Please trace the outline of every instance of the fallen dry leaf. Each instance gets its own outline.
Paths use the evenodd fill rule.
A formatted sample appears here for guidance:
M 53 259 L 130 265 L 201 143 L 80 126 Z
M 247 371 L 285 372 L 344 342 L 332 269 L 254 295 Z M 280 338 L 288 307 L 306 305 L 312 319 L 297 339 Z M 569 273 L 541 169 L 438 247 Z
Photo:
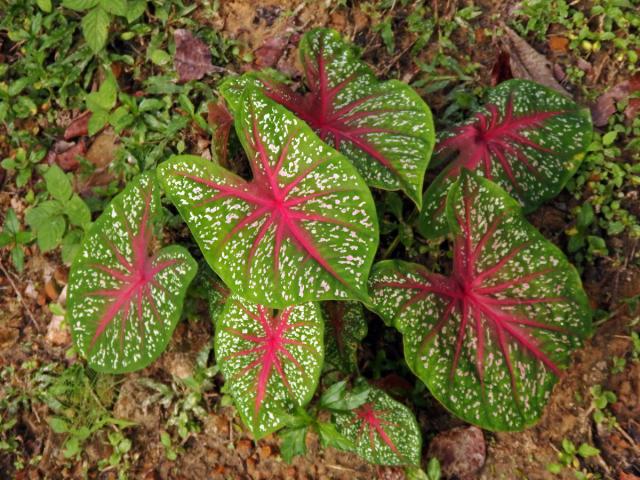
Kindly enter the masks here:
M 218 161 L 222 163 L 226 162 L 228 147 L 228 141 L 231 128 L 233 124 L 233 118 L 223 102 L 222 101 L 217 104 L 211 102 L 208 105 L 208 124 L 215 128 L 214 139 L 214 147 L 218 156 Z
M 87 110 L 77 117 L 71 121 L 71 122 L 64 132 L 64 140 L 68 141 L 75 138 L 88 135 L 88 123 L 93 113 Z
M 538 52 L 532 47 L 513 30 L 505 26 L 504 28 L 507 34 L 505 40 L 510 56 L 510 65 L 514 78 L 519 78 L 531 80 L 553 89 L 566 96 L 570 96 L 569 94 L 556 79 L 553 72 L 553 66 L 549 60 L 543 55 Z
M 616 111 L 616 103 L 628 97 L 634 93 L 640 91 L 640 75 L 636 75 L 629 80 L 626 80 L 614 86 L 601 95 L 591 107 L 592 118 L 594 125 L 600 127 L 606 125 L 609 119 Z M 640 99 L 631 98 L 624 114 L 630 119 L 634 118 L 640 111 Z
M 289 43 L 289 38 L 281 37 L 270 37 L 265 39 L 260 47 L 255 50 L 254 55 L 255 57 L 254 64 L 256 68 L 267 68 L 274 67 L 282 56 Z
M 550 50 L 556 53 L 566 53 L 568 49 L 569 39 L 563 36 L 557 35 L 549 36 L 548 43 Z
M 508 52 L 504 50 L 501 50 L 492 68 L 491 75 L 491 85 L 495 86 L 502 82 L 513 78 L 513 74 L 511 70 L 510 61 L 510 56 Z
M 79 156 L 83 156 L 86 152 L 86 144 L 83 138 L 77 142 L 69 142 L 62 140 L 56 141 L 47 154 L 46 160 L 49 165 L 56 163 L 65 171 L 74 171 L 78 168 L 80 164 L 77 158 Z
M 104 168 L 111 164 L 119 147 L 119 139 L 111 129 L 104 130 L 98 135 L 90 146 L 85 156 L 89 162 L 96 166 L 99 169 Z
M 178 74 L 178 82 L 183 83 L 188 81 L 201 79 L 205 74 L 223 69 L 213 66 L 211 53 L 209 47 L 201 40 L 193 36 L 191 32 L 185 29 L 178 29 L 174 31 L 174 40 L 176 45 L 176 49 L 174 57 L 174 65 Z

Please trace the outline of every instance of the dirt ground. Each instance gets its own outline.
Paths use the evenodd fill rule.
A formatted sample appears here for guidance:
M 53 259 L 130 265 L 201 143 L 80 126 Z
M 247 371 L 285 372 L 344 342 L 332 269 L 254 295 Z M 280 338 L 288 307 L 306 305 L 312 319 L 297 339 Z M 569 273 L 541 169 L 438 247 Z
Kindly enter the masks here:
M 522 433 L 485 433 L 487 457 L 479 479 L 575 479 L 569 468 L 554 476 L 545 466 L 556 461 L 562 440 L 569 439 L 576 445 L 586 442 L 600 449 L 601 453 L 584 461 L 584 466 L 606 479 L 629 480 L 640 479 L 640 363 L 628 361 L 622 372 L 611 374 L 611 358 L 630 358 L 632 347 L 628 328 L 636 314 L 619 300 L 640 294 L 640 273 L 636 267 L 603 258 L 585 268 L 583 279 L 593 306 L 611 312 L 611 318 L 602 324 L 584 347 L 575 353 L 573 366 L 561 378 L 539 424 Z M 321 448 L 313 434 L 308 439 L 308 454 L 287 465 L 279 458 L 279 441 L 274 435 L 255 443 L 245 431 L 230 406 L 221 406 L 220 378 L 213 389 L 204 395 L 208 413 L 199 432 L 190 436 L 181 446 L 176 461 L 168 460 L 159 436 L 170 413 L 159 403 L 146 404 L 153 391 L 137 380 L 147 377 L 170 384 L 172 377 L 186 377 L 193 371 L 198 351 L 212 342 L 213 331 L 208 321 L 181 323 L 167 352 L 152 366 L 119 379 L 111 408 L 115 417 L 130 419 L 139 425 L 126 431 L 133 444 L 130 477 L 145 479 L 395 479 L 405 478 L 403 470 L 371 466 L 352 454 Z M 277 39 L 286 39 L 274 66 L 288 73 L 299 74 L 295 43 L 300 34 L 312 26 L 333 26 L 363 48 L 365 58 L 384 76 L 392 72 L 407 82 L 417 74 L 402 54 L 410 44 L 410 37 L 397 37 L 396 55 L 386 54 L 378 36 L 373 34 L 370 20 L 359 8 L 339 9 L 327 7 L 328 2 L 300 2 L 292 0 L 228 0 L 221 2 L 217 17 L 198 19 L 214 26 L 229 38 L 237 39 L 246 51 L 255 52 Z M 28 360 L 43 365 L 53 361 L 71 364 L 77 360 L 64 356 L 71 343 L 68 332 L 51 327 L 52 316 L 46 305 L 63 291 L 68 273 L 56 255 L 39 255 L 34 247 L 21 277 L 9 269 L 6 255 L 2 259 L 4 272 L 0 272 L 0 366 L 19 366 Z M 23 411 L 17 420 L 23 447 L 35 462 L 16 475 L 11 462 L 0 450 L 0 479 L 81 478 L 87 469 L 91 478 L 117 478 L 115 470 L 97 471 L 97 461 L 111 454 L 111 448 L 100 434 L 86 448 L 83 463 L 66 462 L 61 455 L 63 435 L 54 433 L 46 422 L 47 406 L 37 411 Z M 570 220 L 569 209 L 578 202 L 564 194 L 532 215 L 530 220 L 549 238 L 562 246 L 562 234 Z M 499 48 L 495 41 L 477 34 L 480 43 L 469 49 L 462 34 L 458 39 L 461 54 L 480 64 L 479 77 L 488 85 Z M 618 427 L 604 430 L 593 421 L 590 388 L 593 384 L 616 393 L 617 401 L 611 408 Z M 461 424 L 437 406 L 421 407 L 417 414 L 425 436 L 424 460 L 429 442 L 437 433 Z M 478 3 L 485 11 L 480 26 L 497 25 L 509 16 L 508 3 L 483 1 Z M 599 91 L 623 78 L 605 66 L 589 87 Z M 0 205 L 22 211 L 25 207 L 12 191 L 0 191 Z M 622 249 L 633 257 L 638 241 L 621 237 Z M 440 15 L 451 15 L 453 1 L 440 1 Z M 442 106 L 442 98 L 425 96 L 436 113 Z M 546 45 L 533 45 L 544 54 L 549 54 Z M 429 46 L 422 55 L 434 54 Z

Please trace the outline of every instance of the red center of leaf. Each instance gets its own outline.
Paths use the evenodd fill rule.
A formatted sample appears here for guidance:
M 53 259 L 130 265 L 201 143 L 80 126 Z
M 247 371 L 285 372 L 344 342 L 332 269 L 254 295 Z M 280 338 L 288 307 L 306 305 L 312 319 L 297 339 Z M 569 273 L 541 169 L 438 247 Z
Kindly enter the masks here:
M 530 316 L 513 311 L 510 307 L 567 301 L 561 297 L 527 298 L 511 298 L 508 293 L 509 289 L 523 285 L 550 272 L 551 268 L 543 269 L 498 283 L 488 284 L 508 263 L 529 246 L 527 242 L 516 246 L 493 265 L 481 271 L 476 264 L 505 216 L 497 216 L 477 243 L 472 243 L 473 234 L 470 213 L 473 201 L 469 195 L 464 195 L 465 218 L 456 217 L 461 231 L 455 239 L 453 269 L 451 276 L 420 272 L 425 282 L 413 280 L 405 276 L 400 282 L 380 282 L 377 286 L 415 289 L 419 291 L 401 306 L 402 311 L 433 294 L 442 298 L 444 302 L 443 310 L 436 324 L 425 336 L 419 351 L 424 349 L 452 318 L 452 312 L 457 312 L 460 319 L 457 334 L 454 356 L 450 374 L 453 380 L 468 329 L 474 330 L 476 337 L 476 371 L 482 383 L 483 379 L 485 354 L 485 329 L 493 332 L 510 374 L 513 390 L 517 397 L 515 377 L 507 342 L 512 341 L 516 343 L 555 374 L 561 374 L 558 368 L 543 352 L 535 339 L 527 332 L 526 328 L 565 332 L 562 328 L 540 322 Z
M 393 426 L 398 427 L 398 424 L 389 421 L 383 418 L 388 412 L 387 410 L 375 410 L 373 402 L 367 402 L 354 411 L 356 416 L 355 422 L 360 422 L 360 426 L 356 437 L 360 438 L 365 428 L 368 430 L 369 440 L 372 451 L 375 451 L 375 434 L 377 434 L 383 441 L 396 455 L 400 456 L 401 454 L 385 430 L 385 426 Z
M 256 368 L 256 394 L 254 406 L 255 415 L 258 415 L 267 392 L 268 384 L 275 370 L 292 396 L 293 392 L 284 370 L 284 362 L 289 361 L 304 374 L 306 373 L 302 366 L 289 350 L 288 346 L 297 346 L 310 348 L 306 343 L 286 337 L 292 329 L 308 326 L 305 322 L 290 323 L 289 320 L 293 307 L 286 308 L 276 316 L 269 314 L 263 306 L 259 305 L 257 315 L 244 307 L 240 302 L 236 302 L 245 313 L 254 321 L 261 331 L 262 335 L 247 334 L 232 328 L 225 328 L 225 331 L 255 345 L 255 346 L 233 353 L 225 359 L 249 356 L 255 356 L 236 376 L 241 378 Z
M 136 309 L 138 326 L 141 340 L 144 341 L 143 328 L 143 313 L 145 300 L 149 305 L 152 312 L 158 323 L 162 324 L 163 320 L 157 308 L 152 291 L 152 287 L 161 290 L 165 290 L 156 278 L 159 273 L 178 262 L 176 258 L 158 263 L 157 254 L 149 256 L 148 252 L 152 238 L 150 213 L 151 191 L 144 195 L 145 205 L 138 233 L 134 235 L 125 215 L 120 215 L 124 220 L 131 248 L 132 258 L 126 258 L 110 239 L 105 238 L 105 242 L 115 257 L 117 262 L 116 266 L 112 267 L 97 264 L 92 267 L 107 274 L 117 283 L 113 288 L 90 291 L 87 295 L 103 297 L 109 299 L 106 309 L 98 322 L 96 330 L 89 347 L 91 351 L 98 340 L 115 317 L 120 314 L 120 348 L 122 352 L 126 326 L 132 306 Z
M 335 149 L 339 150 L 343 141 L 349 142 L 372 157 L 387 169 L 396 172 L 396 168 L 389 161 L 373 144 L 366 139 L 367 135 L 374 133 L 398 133 L 390 129 L 375 127 L 361 126 L 359 120 L 394 111 L 390 109 L 362 110 L 356 111 L 360 106 L 373 99 L 382 96 L 382 94 L 373 94 L 359 98 L 339 107 L 335 103 L 339 93 L 358 77 L 355 73 L 331 88 L 327 70 L 327 61 L 321 47 L 314 65 L 308 56 L 305 60 L 305 75 L 309 89 L 305 95 L 298 94 L 285 85 L 276 84 L 263 80 L 266 87 L 265 94 L 294 113 L 312 127 L 324 141 L 331 141 Z
M 275 276 L 278 280 L 281 249 L 285 239 L 292 241 L 298 249 L 314 260 L 344 285 L 349 285 L 334 269 L 320 251 L 305 226 L 304 222 L 318 222 L 335 224 L 352 228 L 359 228 L 349 223 L 317 213 L 308 213 L 303 210 L 304 205 L 311 200 L 337 193 L 337 189 L 301 195 L 296 195 L 294 191 L 307 176 L 325 160 L 317 161 L 305 169 L 288 184 L 281 185 L 279 176 L 287 157 L 289 146 L 295 134 L 292 134 L 282 148 L 275 166 L 270 165 L 269 157 L 258 131 L 257 122 L 254 118 L 251 139 L 247 133 L 247 140 L 255 153 L 254 158 L 250 159 L 254 179 L 248 182 L 226 185 L 183 172 L 173 173 L 216 190 L 216 193 L 195 206 L 199 207 L 226 198 L 237 198 L 251 205 L 252 211 L 235 225 L 218 246 L 220 250 L 235 236 L 248 226 L 261 222 L 249 252 L 246 265 L 248 275 L 252 266 L 256 252 L 270 229 L 274 230 L 274 248 L 273 252 Z
M 526 146 L 541 152 L 550 153 L 554 152 L 525 137 L 523 131 L 538 128 L 547 120 L 565 112 L 561 111 L 537 112 L 523 115 L 514 115 L 513 108 L 513 100 L 510 96 L 506 103 L 504 115 L 501 115 L 497 106 L 492 104 L 486 105 L 487 113 L 477 113 L 473 123 L 456 128 L 451 136 L 440 142 L 437 147 L 437 151 L 441 153 L 445 151 L 456 150 L 457 156 L 447 176 L 452 177 L 459 175 L 462 168 L 474 170 L 482 166 L 486 178 L 492 179 L 494 166 L 496 161 L 515 188 L 521 189 L 515 177 L 512 165 L 514 158 L 521 162 L 530 173 L 536 177 L 540 176 L 538 170 L 532 165 L 522 147 Z

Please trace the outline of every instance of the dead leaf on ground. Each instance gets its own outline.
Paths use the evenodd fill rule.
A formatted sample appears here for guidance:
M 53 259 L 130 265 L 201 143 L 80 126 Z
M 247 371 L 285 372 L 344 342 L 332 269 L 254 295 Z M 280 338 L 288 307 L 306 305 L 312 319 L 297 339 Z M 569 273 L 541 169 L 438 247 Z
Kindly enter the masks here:
M 230 131 L 233 124 L 233 118 L 223 102 L 222 101 L 217 104 L 212 102 L 208 104 L 208 123 L 215 129 L 214 136 L 214 147 L 220 163 L 224 164 L 227 158 L 228 144 Z
M 64 140 L 68 141 L 75 138 L 88 135 L 88 124 L 92 114 L 93 113 L 87 110 L 77 117 L 73 119 L 66 129 L 64 133 Z
M 98 135 L 90 146 L 85 156 L 89 162 L 96 166 L 99 169 L 109 166 L 114 159 L 120 143 L 116 134 L 110 129 L 104 130 Z
M 56 141 L 47 154 L 46 161 L 49 165 L 56 163 L 65 171 L 74 171 L 81 165 L 76 157 L 83 156 L 86 152 L 86 144 L 84 139 L 81 139 L 77 142 L 69 142 L 62 140 Z
M 566 53 L 568 49 L 569 42 L 569 38 L 559 35 L 553 35 L 548 38 L 548 45 L 551 51 L 558 53 Z
M 255 50 L 254 55 L 255 58 L 254 63 L 255 68 L 269 68 L 274 67 L 282 56 L 289 43 L 289 37 L 279 37 L 270 37 L 265 39 L 260 47 Z
M 546 57 L 538 52 L 532 47 L 514 31 L 508 27 L 504 26 L 506 32 L 505 43 L 510 55 L 510 65 L 514 78 L 518 78 L 531 80 L 553 89 L 566 96 L 570 97 L 570 95 L 558 81 L 554 75 L 553 65 Z
M 174 65 L 178 75 L 178 82 L 183 83 L 192 80 L 198 80 L 208 73 L 216 71 L 223 71 L 223 68 L 212 66 L 212 57 L 209 47 L 201 40 L 197 38 L 189 31 L 185 29 L 178 29 L 174 31 L 174 40 L 176 45 L 176 49 L 174 57 Z
M 609 119 L 616 111 L 616 103 L 628 97 L 634 93 L 640 91 L 640 75 L 636 75 L 632 78 L 619 83 L 602 94 L 591 107 L 592 118 L 594 125 L 600 127 L 606 125 Z M 640 99 L 631 98 L 624 114 L 630 119 L 634 118 L 640 111 Z
M 495 86 L 502 82 L 513 78 L 513 74 L 511 70 L 510 63 L 510 56 L 508 51 L 501 50 L 492 68 L 491 75 L 491 85 Z

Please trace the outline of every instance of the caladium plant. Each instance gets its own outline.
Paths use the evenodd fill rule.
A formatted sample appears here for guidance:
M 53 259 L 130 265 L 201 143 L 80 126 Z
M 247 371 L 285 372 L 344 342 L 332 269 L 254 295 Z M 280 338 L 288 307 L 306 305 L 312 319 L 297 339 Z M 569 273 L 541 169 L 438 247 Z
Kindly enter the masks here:
M 250 161 L 253 177 L 249 182 L 216 164 L 195 156 L 177 156 L 162 164 L 159 169 L 161 183 L 189 226 L 207 261 L 233 292 L 256 303 L 281 308 L 310 301 L 346 298 L 367 298 L 366 282 L 378 242 L 378 228 L 374 203 L 368 188 L 355 169 L 343 156 L 323 143 L 306 124 L 254 87 L 244 89 L 240 109 L 235 114 L 235 128 Z
M 446 196 L 449 189 L 464 169 L 475 171 L 499 184 L 521 203 L 526 213 L 535 209 L 542 203 L 557 195 L 577 169 L 591 140 L 592 128 L 589 110 L 551 89 L 527 80 L 510 80 L 500 84 L 489 93 L 485 105 L 466 121 L 439 134 L 434 154 L 434 164 L 448 162 L 442 171 L 427 189 L 421 214 L 420 229 L 422 234 L 428 237 L 435 237 L 445 234 L 448 226 L 444 213 Z
M 420 465 L 422 439 L 419 426 L 412 412 L 404 405 L 393 399 L 383 391 L 369 386 L 365 381 L 353 389 L 356 396 L 359 389 L 365 389 L 369 391 L 366 402 L 353 410 L 333 413 L 333 420 L 336 424 L 337 430 L 354 445 L 354 451 L 359 455 L 371 463 L 385 465 Z
M 367 334 L 368 327 L 364 314 L 364 309 L 361 303 L 353 301 L 337 302 L 339 301 L 323 302 L 322 308 L 325 321 L 325 343 L 326 347 L 325 370 L 336 369 L 347 374 L 357 372 L 357 355 L 360 343 Z
M 160 225 L 161 213 L 159 190 L 153 173 L 145 173 L 130 183 L 123 192 L 116 196 L 90 229 L 71 268 L 68 299 L 68 318 L 76 345 L 87 358 L 90 366 L 97 371 L 117 373 L 130 371 L 144 367 L 160 355 L 166 346 L 180 316 L 186 291 L 197 270 L 197 265 L 186 249 L 175 245 L 159 249 L 154 234 Z
M 388 190 L 403 190 L 417 205 L 421 206 L 423 179 L 434 145 L 434 127 L 430 110 L 420 96 L 406 84 L 395 80 L 379 81 L 367 64 L 360 59 L 355 47 L 344 41 L 335 30 L 321 28 L 306 32 L 300 43 L 300 55 L 309 92 L 301 94 L 268 76 L 251 74 L 239 79 L 230 79 L 219 88 L 233 110 L 238 107 L 238 93 L 245 85 L 261 83 L 267 95 L 293 112 L 313 128 L 321 138 L 351 160 L 369 185 Z
M 296 407 L 307 404 L 316 390 L 324 356 L 322 316 L 318 304 L 311 303 L 285 308 L 277 312 L 261 305 L 251 304 L 236 296 L 228 297 L 226 305 L 216 324 L 215 351 L 217 360 L 242 419 L 257 439 L 285 425 L 286 415 Z
M 448 276 L 432 273 L 420 265 L 399 261 L 384 261 L 375 265 L 370 284 L 376 310 L 403 334 L 405 355 L 408 365 L 427 386 L 435 397 L 456 415 L 470 422 L 492 430 L 519 430 L 536 422 L 562 368 L 568 364 L 570 353 L 590 331 L 590 310 L 577 272 L 560 251 L 526 221 L 517 202 L 495 184 L 464 170 L 447 196 L 446 213 L 449 226 L 455 233 L 452 271 Z

